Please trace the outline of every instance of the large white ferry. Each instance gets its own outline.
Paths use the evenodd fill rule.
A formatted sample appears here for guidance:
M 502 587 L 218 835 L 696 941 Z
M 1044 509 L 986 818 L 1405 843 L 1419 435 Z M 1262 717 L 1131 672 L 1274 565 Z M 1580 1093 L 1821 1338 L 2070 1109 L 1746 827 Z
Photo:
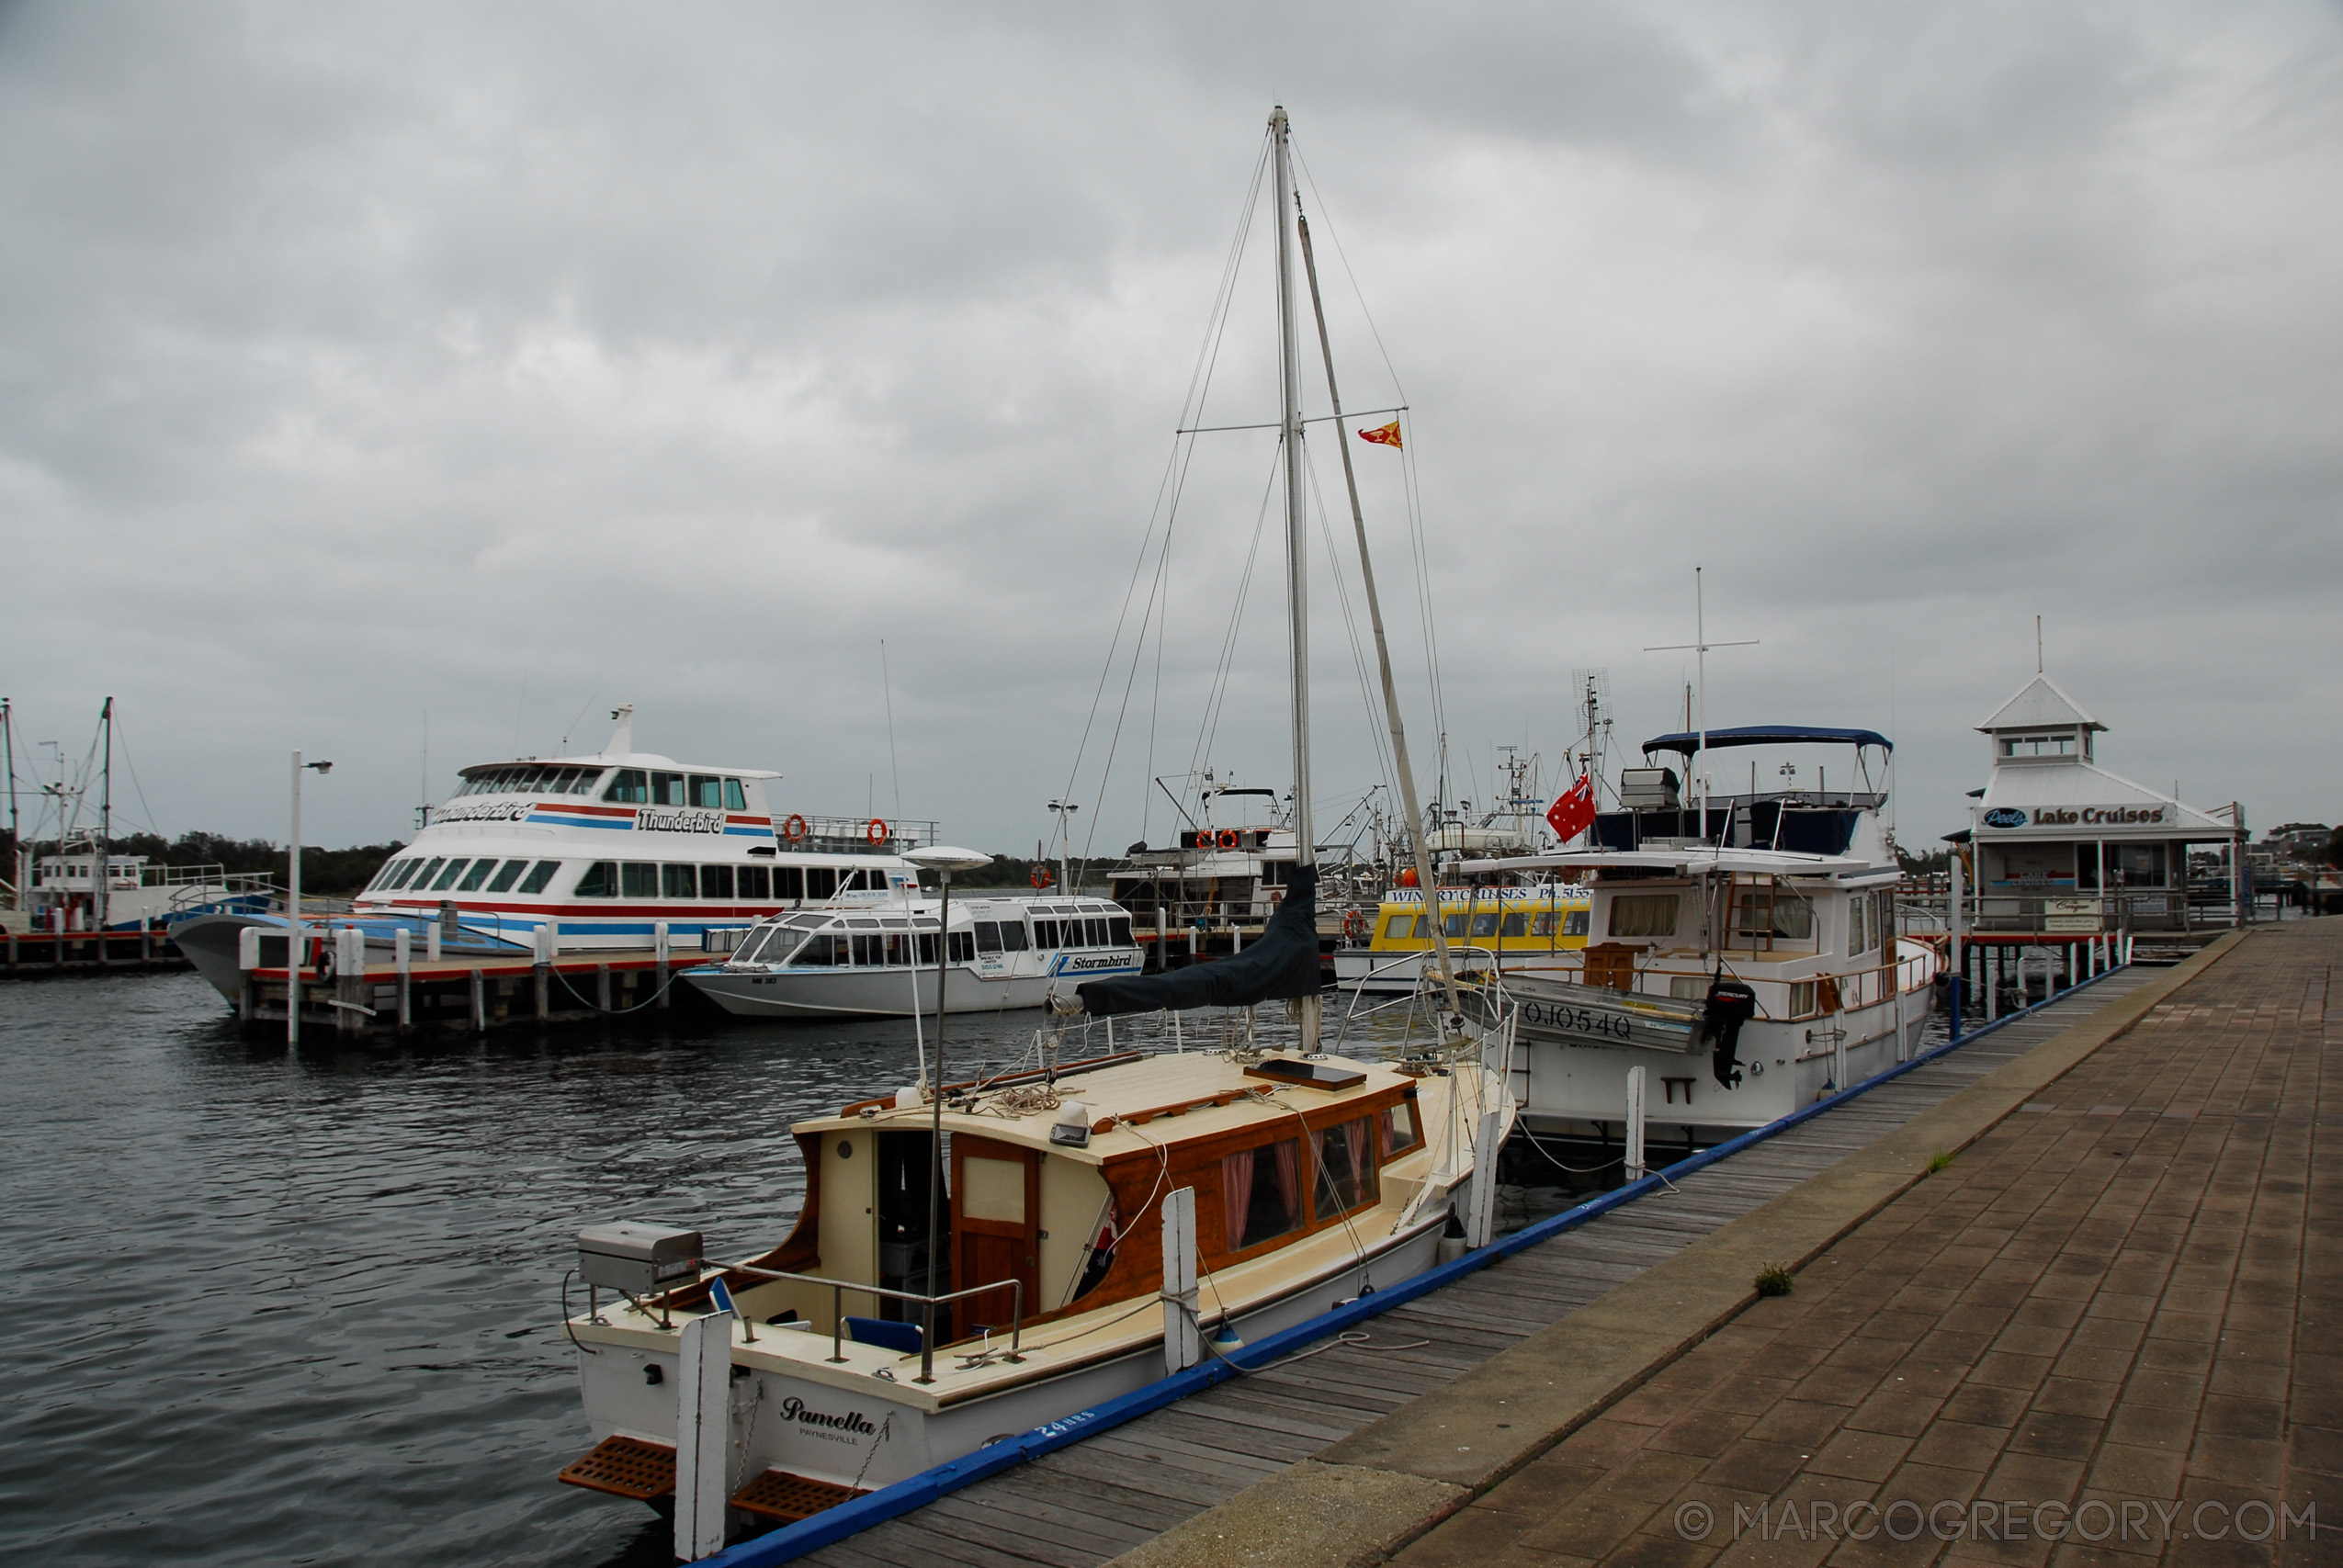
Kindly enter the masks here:
M 633 750 L 630 705 L 615 711 L 617 726 L 606 749 L 594 755 L 477 764 L 460 770 L 461 785 L 334 923 L 365 929 L 370 948 L 389 948 L 403 928 L 420 950 L 425 927 L 437 926 L 443 953 L 524 951 L 539 925 L 550 925 L 559 952 L 651 949 L 663 924 L 670 946 L 703 951 L 708 931 L 744 928 L 768 916 L 813 905 L 895 903 L 918 893 L 917 872 L 899 852 L 934 837 L 934 824 L 813 818 L 783 809 L 767 794 L 776 772 L 685 762 Z M 282 916 L 243 913 L 202 916 L 174 927 L 175 940 L 204 976 L 232 1001 L 240 992 L 236 933 L 250 924 L 282 932 Z

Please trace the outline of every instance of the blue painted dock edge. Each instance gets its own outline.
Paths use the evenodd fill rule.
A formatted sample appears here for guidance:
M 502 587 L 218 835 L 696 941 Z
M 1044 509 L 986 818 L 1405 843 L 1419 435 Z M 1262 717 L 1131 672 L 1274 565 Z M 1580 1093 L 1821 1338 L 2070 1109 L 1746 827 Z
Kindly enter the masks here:
M 1399 1285 L 1374 1292 L 1340 1308 L 1103 1404 L 1010 1438 L 699 1561 L 709 1568 L 764 1568 L 790 1561 L 921 1507 L 974 1483 L 1144 1416 L 1441 1288 L 1477 1269 L 1530 1247 L 1788 1130 L 2091 986 L 2127 966 L 2114 967 L 2019 1011 L 2014 1011 L 1760 1128 L 1726 1141 L 1422 1273 Z

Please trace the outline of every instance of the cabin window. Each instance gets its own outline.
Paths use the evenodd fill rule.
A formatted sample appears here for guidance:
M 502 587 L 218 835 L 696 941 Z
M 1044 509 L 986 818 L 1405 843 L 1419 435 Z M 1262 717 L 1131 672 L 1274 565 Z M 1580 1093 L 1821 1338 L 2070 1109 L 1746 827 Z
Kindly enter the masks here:
M 465 858 L 457 858 L 448 862 L 432 885 L 431 891 L 444 891 L 450 887 L 470 863 Z
M 1472 935 L 1477 938 L 1493 937 L 1498 933 L 1500 917 L 1496 911 L 1474 912 L 1472 922 Z
M 594 786 L 601 777 L 601 770 L 594 768 L 582 769 L 578 778 L 572 783 L 566 793 L 580 795 L 592 795 Z
M 855 965 L 875 966 L 883 964 L 883 938 L 877 935 L 855 934 L 850 937 L 852 961 Z
M 1867 899 L 1857 896 L 1850 899 L 1848 906 L 1849 915 L 1849 939 L 1848 951 L 1851 955 L 1860 954 L 1868 951 L 1871 944 L 1867 934 Z
M 1239 1151 L 1223 1157 L 1221 1180 L 1225 1229 L 1231 1251 L 1247 1248 L 1296 1230 L 1301 1225 L 1298 1140 L 1285 1140 L 1266 1146 Z
M 1025 1222 L 1026 1168 L 1024 1162 L 966 1155 L 959 1161 L 960 1186 L 955 1195 L 956 1218 L 1023 1225 Z
M 958 931 L 949 933 L 949 963 L 973 963 L 976 955 L 973 933 L 967 931 Z
M 1538 937 L 1550 937 L 1556 934 L 1557 930 L 1557 914 L 1552 911 L 1539 912 L 1531 924 L 1530 934 Z
M 790 960 L 792 966 L 833 966 L 833 949 L 844 947 L 844 938 L 816 934 L 809 939 Z
M 979 953 L 999 953 L 1002 950 L 1002 945 L 999 922 L 994 921 L 976 921 L 973 926 L 976 951 Z
M 889 932 L 883 938 L 885 951 L 884 963 L 890 967 L 904 967 L 910 965 L 910 934 L 906 932 Z
M 598 862 L 588 864 L 573 892 L 573 897 L 608 898 L 618 895 L 618 868 L 617 863 Z
M 561 863 L 559 860 L 544 860 L 537 863 L 518 887 L 520 893 L 532 895 L 542 893 L 559 870 Z
M 1384 1159 L 1387 1161 L 1420 1146 L 1422 1141 L 1415 1124 L 1414 1106 L 1403 1101 L 1382 1111 L 1380 1118 Z
M 492 857 L 476 860 L 456 888 L 458 892 L 468 893 L 479 890 L 497 865 L 497 861 Z
M 1462 939 L 1466 932 L 1467 915 L 1464 910 L 1444 915 L 1442 921 L 1442 928 L 1444 935 L 1453 939 Z
M 748 808 L 742 785 L 739 779 L 727 777 L 723 781 L 723 806 L 726 810 L 741 813 Z
M 1610 909 L 1609 935 L 1622 937 L 1645 937 L 1673 936 L 1678 927 L 1681 896 L 1675 893 L 1620 895 L 1613 897 Z
M 505 862 L 487 888 L 488 892 L 499 894 L 509 891 L 529 863 L 524 859 L 512 859 Z
M 729 899 L 735 897 L 735 868 L 726 865 L 707 865 L 700 869 L 701 896 L 705 897 Z
M 1801 1017 L 1812 1014 L 1816 1007 L 1816 984 L 1811 981 L 1793 983 L 1789 987 L 1790 998 L 1789 1008 L 1791 1017 Z
M 1094 948 L 1101 948 L 1112 945 L 1112 928 L 1109 920 L 1103 919 L 1092 919 L 1086 921 L 1088 945 Z
M 1311 1132 L 1317 1175 L 1314 1206 L 1321 1217 L 1330 1217 L 1375 1201 L 1378 1196 L 1374 1128 L 1369 1118 L 1362 1118 Z
M 647 863 L 621 863 L 621 893 L 630 898 L 655 898 L 659 897 L 659 866 Z
M 656 806 L 682 807 L 686 805 L 687 778 L 684 773 L 653 770 L 649 775 L 650 803 Z
M 1786 889 L 1749 889 L 1739 892 L 1735 898 L 1734 935 L 1755 942 L 1772 939 L 1808 940 L 1814 935 L 1814 909 L 1811 901 L 1793 891 Z
M 1421 939 L 1422 921 L 1421 916 L 1395 915 L 1386 918 L 1384 938 L 1389 941 Z
M 694 865 L 668 863 L 662 867 L 662 897 L 670 899 L 694 898 L 698 897 L 696 870 Z
M 1026 951 L 1029 944 L 1026 926 L 1021 921 L 1003 921 L 1000 927 L 1002 950 L 1013 953 Z
M 389 868 L 379 886 L 382 891 L 395 891 L 403 886 L 424 863 L 421 857 L 399 860 Z
M 737 873 L 738 897 L 745 900 L 768 901 L 772 895 L 772 869 L 764 866 L 750 865 L 739 868 Z
M 688 779 L 689 803 L 696 807 L 709 809 L 721 809 L 721 781 L 718 776 L 693 774 Z
M 918 964 L 927 966 L 933 966 L 937 963 L 936 938 L 933 931 L 920 933 L 917 939 Z
M 1502 920 L 1500 933 L 1503 937 L 1525 937 L 1528 933 L 1528 916 L 1523 913 L 1511 913 L 1505 916 Z
M 824 900 L 833 897 L 837 889 L 837 873 L 833 867 L 807 867 L 804 874 L 806 885 L 804 897 L 817 900 Z
M 1133 944 L 1130 921 L 1127 917 L 1110 917 L 1107 923 L 1110 946 L 1127 947 Z
M 620 769 L 616 771 L 602 798 L 609 802 L 629 804 L 644 804 L 650 799 L 645 771 L 635 769 Z
M 1050 949 L 1058 946 L 1058 922 L 1051 919 L 1036 919 L 1033 925 L 1034 939 L 1036 946 L 1042 949 Z
M 1585 936 L 1589 934 L 1591 912 L 1582 909 L 1567 913 L 1562 932 L 1567 936 Z
M 797 866 L 776 866 L 773 870 L 774 895 L 776 899 L 791 901 L 802 900 L 806 896 L 805 876 L 803 868 Z

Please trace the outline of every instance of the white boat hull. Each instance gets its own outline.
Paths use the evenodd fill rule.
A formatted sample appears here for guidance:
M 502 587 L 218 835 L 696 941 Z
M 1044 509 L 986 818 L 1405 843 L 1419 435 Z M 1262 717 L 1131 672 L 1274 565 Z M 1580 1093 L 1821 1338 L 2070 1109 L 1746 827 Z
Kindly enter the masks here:
M 836 1017 L 907 1017 L 915 1010 L 931 1016 L 936 1010 L 938 976 L 934 968 L 783 969 L 757 975 L 712 966 L 685 971 L 680 978 L 730 1013 L 750 1017 L 804 1018 Z M 968 1013 L 1044 1007 L 1053 986 L 1140 973 L 1140 955 L 1135 951 L 1060 954 L 1050 967 L 1020 972 L 1005 967 L 989 972 L 982 964 L 955 964 L 944 991 L 947 1013 Z

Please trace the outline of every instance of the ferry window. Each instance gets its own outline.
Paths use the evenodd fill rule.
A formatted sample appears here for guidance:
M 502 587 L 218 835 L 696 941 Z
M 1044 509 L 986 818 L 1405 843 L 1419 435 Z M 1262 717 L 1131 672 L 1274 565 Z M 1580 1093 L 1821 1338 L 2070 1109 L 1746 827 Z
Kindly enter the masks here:
M 524 894 L 541 894 L 558 871 L 561 863 L 559 860 L 543 860 L 538 862 L 516 890 Z
M 410 858 L 394 860 L 386 865 L 370 890 L 386 892 L 394 891 L 401 886 L 421 863 L 419 860 Z
M 1462 910 L 1443 916 L 1442 922 L 1444 936 L 1454 939 L 1461 939 L 1465 934 L 1466 916 Z
M 613 897 L 618 893 L 617 863 L 600 862 L 589 863 L 574 890 L 574 896 L 581 897 Z
M 632 898 L 653 898 L 659 897 L 659 866 L 645 863 L 623 863 L 621 866 L 621 892 L 625 897 Z
M 443 859 L 434 858 L 413 878 L 412 886 L 414 891 L 425 891 L 433 876 L 445 863 Z
M 1051 919 L 1037 919 L 1032 924 L 1036 947 L 1043 949 L 1056 948 L 1058 944 L 1058 922 Z
M 640 804 L 649 800 L 645 772 L 635 769 L 620 769 L 616 771 L 602 798 L 608 802 Z
M 650 775 L 650 803 L 654 805 L 680 807 L 685 805 L 685 775 L 676 773 L 652 771 Z
M 1301 1226 L 1298 1140 L 1286 1140 L 1262 1147 L 1242 1150 L 1223 1157 L 1221 1181 L 1225 1230 L 1230 1250 L 1239 1250 L 1292 1232 Z
M 1404 940 L 1416 935 L 1422 923 L 1421 916 L 1394 915 L 1387 918 L 1385 924 L 1384 936 L 1386 940 L 1392 941 Z
M 807 897 L 806 878 L 803 868 L 796 866 L 775 866 L 774 870 L 774 894 L 776 898 L 793 901 Z
M 857 965 L 877 965 L 883 962 L 883 938 L 874 935 L 856 934 L 850 938 L 853 963 Z
M 884 936 L 885 954 L 884 964 L 892 967 L 903 967 L 910 964 L 909 949 L 910 938 L 907 932 L 889 932 Z
M 492 857 L 476 860 L 457 887 L 456 891 L 468 893 L 479 890 L 497 865 L 497 861 Z
M 949 933 L 948 961 L 954 963 L 972 963 L 975 958 L 974 936 L 971 931 L 958 931 Z
M 694 807 L 721 809 L 721 782 L 719 777 L 711 775 L 689 775 L 689 801 Z
M 1539 912 L 1534 918 L 1529 934 L 1539 937 L 1549 937 L 1556 933 L 1557 917 L 1554 911 Z
M 837 889 L 837 874 L 833 867 L 808 867 L 805 871 L 805 897 L 811 899 L 827 899 L 834 896 Z
M 1023 920 L 1003 921 L 1000 926 L 1002 949 L 1008 952 L 1023 952 L 1028 949 L 1028 931 Z
M 1373 1130 L 1369 1119 L 1362 1118 L 1312 1132 L 1317 1177 L 1313 1203 L 1321 1217 L 1347 1212 L 1378 1198 Z
M 999 923 L 994 921 L 976 921 L 973 926 L 975 950 L 979 953 L 999 953 L 1002 950 L 1002 946 Z
M 500 894 L 509 891 L 528 864 L 526 859 L 511 859 L 504 862 L 487 888 L 488 892 Z
M 1413 1107 L 1402 1101 L 1384 1111 L 1380 1117 L 1384 1156 L 1387 1161 L 1421 1145 L 1421 1139 L 1416 1129 Z
M 707 865 L 700 869 L 701 896 L 706 897 L 730 899 L 735 897 L 735 875 L 733 867 L 723 865 Z
M 542 787 L 545 793 L 559 794 L 567 794 L 581 770 L 574 768 L 563 768 L 557 771 L 546 780 Z
M 1492 937 L 1498 934 L 1499 916 L 1495 911 L 1475 913 L 1472 922 L 1472 933 L 1475 938 Z
M 1681 894 L 1627 894 L 1615 897 L 1611 906 L 1609 933 L 1613 936 L 1673 936 L 1678 925 Z
M 1566 917 L 1563 930 L 1565 935 L 1585 936 L 1589 934 L 1590 920 L 1590 912 L 1583 909 L 1568 912 Z
M 792 966 L 832 966 L 833 962 L 832 951 L 833 945 L 843 947 L 845 939 L 816 934 L 808 939 L 805 944 L 790 960 Z
M 673 863 L 662 866 L 662 897 L 670 898 L 693 898 L 698 896 L 695 866 Z
M 590 795 L 594 791 L 594 786 L 601 776 L 601 770 L 594 768 L 586 768 L 580 771 L 579 776 L 572 783 L 566 793 L 581 795 Z
M 922 965 L 933 966 L 936 962 L 936 940 L 933 931 L 919 934 L 917 941 L 918 963 Z
M 772 895 L 772 869 L 762 865 L 751 865 L 738 868 L 738 897 L 744 899 L 762 901 L 769 900 Z
M 1133 944 L 1130 919 L 1126 917 L 1110 917 L 1108 923 L 1111 946 L 1127 947 Z
M 728 777 L 723 780 L 723 807 L 727 811 L 741 812 L 747 809 L 744 792 L 741 780 Z
M 535 792 L 550 771 L 540 767 L 530 767 L 516 771 L 515 780 L 510 787 L 516 793 Z
M 1523 913 L 1511 913 L 1505 916 L 1502 921 L 1500 934 L 1506 937 L 1522 937 L 1528 935 L 1528 916 Z
M 448 862 L 432 885 L 431 891 L 444 891 L 451 886 L 469 863 L 468 859 L 457 858 Z
M 889 890 L 889 885 L 883 870 L 866 867 L 856 874 L 855 885 L 863 890 L 885 892 Z
M 1096 948 L 1109 945 L 1109 932 L 1108 922 L 1103 919 L 1092 919 L 1085 921 L 1086 945 Z

